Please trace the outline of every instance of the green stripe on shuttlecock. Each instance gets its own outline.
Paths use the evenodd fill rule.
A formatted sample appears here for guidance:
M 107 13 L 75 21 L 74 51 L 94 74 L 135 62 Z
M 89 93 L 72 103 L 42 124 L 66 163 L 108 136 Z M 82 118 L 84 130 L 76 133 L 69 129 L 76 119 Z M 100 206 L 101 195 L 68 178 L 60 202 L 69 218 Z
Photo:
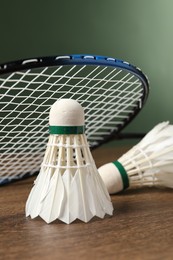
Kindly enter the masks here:
M 49 133 L 52 134 L 66 135 L 77 134 L 83 134 L 85 131 L 85 126 L 49 126 Z
M 129 179 L 126 171 L 122 164 L 118 161 L 114 161 L 113 163 L 117 168 L 119 171 L 119 172 L 121 175 L 123 183 L 123 188 L 124 190 L 128 188 L 129 186 Z

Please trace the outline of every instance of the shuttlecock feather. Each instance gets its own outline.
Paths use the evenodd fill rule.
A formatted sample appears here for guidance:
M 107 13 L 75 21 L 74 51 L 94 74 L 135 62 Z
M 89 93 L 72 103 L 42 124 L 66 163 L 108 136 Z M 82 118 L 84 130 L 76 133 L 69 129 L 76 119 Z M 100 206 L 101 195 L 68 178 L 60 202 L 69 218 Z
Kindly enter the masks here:
M 169 122 L 162 122 L 154 127 L 142 140 L 125 154 L 116 161 L 112 163 L 105 164 L 98 169 L 99 173 L 103 180 L 110 194 L 113 194 L 118 192 L 129 187 L 150 186 L 157 186 L 168 187 L 173 188 L 173 125 L 170 125 Z
M 62 99 L 55 102 L 51 108 L 49 117 L 50 131 L 49 139 L 40 172 L 31 191 L 26 204 L 26 216 L 30 216 L 33 218 L 39 216 L 48 223 L 58 219 L 68 224 L 77 219 L 87 222 L 94 216 L 102 218 L 107 214 L 112 215 L 113 209 L 109 194 L 106 187 L 98 173 L 95 163 L 90 152 L 86 137 L 84 133 L 84 112 L 82 107 L 77 101 L 70 99 Z

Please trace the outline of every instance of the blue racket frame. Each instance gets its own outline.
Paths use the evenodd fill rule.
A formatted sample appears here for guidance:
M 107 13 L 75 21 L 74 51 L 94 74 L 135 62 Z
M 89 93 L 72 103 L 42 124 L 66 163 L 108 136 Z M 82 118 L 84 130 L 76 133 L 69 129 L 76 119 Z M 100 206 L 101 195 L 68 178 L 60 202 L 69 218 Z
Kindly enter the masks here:
M 105 56 L 101 56 L 86 54 L 64 55 L 41 57 L 32 58 L 19 60 L 17 61 L 0 64 L 0 75 L 5 75 L 5 74 L 9 75 L 11 73 L 28 70 L 47 67 L 61 66 L 72 65 L 90 65 L 110 67 L 125 70 L 131 74 L 135 75 L 140 81 L 142 90 L 142 95 L 140 99 L 133 112 L 129 114 L 129 116 L 124 120 L 122 124 L 118 125 L 116 130 L 107 135 L 102 137 L 101 141 L 100 141 L 91 148 L 94 149 L 105 143 L 106 143 L 114 139 L 131 138 L 139 138 L 143 137 L 143 133 L 141 134 L 132 133 L 130 134 L 121 134 L 121 132 L 136 116 L 140 111 L 144 105 L 146 101 L 149 94 L 149 82 L 147 76 L 137 67 L 125 61 Z M 17 180 L 25 178 L 32 175 L 27 172 L 20 177 L 18 175 Z M 16 180 L 8 179 L 8 178 L 3 181 L 0 180 L 0 185 Z

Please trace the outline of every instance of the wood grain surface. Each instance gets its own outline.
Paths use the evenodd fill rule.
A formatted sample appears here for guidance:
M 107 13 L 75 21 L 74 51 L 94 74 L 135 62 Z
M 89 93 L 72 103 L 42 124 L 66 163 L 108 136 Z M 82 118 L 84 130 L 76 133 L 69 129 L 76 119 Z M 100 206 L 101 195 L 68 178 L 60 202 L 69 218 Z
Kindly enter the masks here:
M 112 217 L 107 216 L 104 220 L 95 218 L 87 224 L 80 221 L 77 221 L 69 225 L 56 221 L 48 225 L 42 219 L 38 218 L 34 220 L 25 217 L 24 209 L 25 203 L 35 178 L 32 178 L 1 187 L 0 188 L 0 259 L 56 259 L 60 260 L 67 259 L 135 259 L 154 259 L 169 260 L 173 259 L 173 190 L 169 189 L 146 188 L 135 190 L 128 190 L 117 195 L 111 196 L 114 207 L 114 213 Z M 98 166 L 119 157 L 126 149 L 100 148 L 93 153 L 95 159 Z

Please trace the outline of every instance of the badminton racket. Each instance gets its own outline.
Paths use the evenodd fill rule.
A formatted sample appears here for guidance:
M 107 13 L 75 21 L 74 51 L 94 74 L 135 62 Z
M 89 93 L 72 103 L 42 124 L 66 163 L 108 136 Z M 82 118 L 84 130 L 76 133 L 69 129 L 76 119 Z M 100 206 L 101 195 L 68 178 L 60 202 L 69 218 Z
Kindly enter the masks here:
M 21 60 L 0 64 L 0 123 L 1 127 L 0 132 L 0 185 L 32 175 L 38 172 L 43 158 L 48 137 L 48 122 L 50 106 L 58 99 L 63 98 L 70 98 L 75 99 L 84 107 L 86 118 L 86 133 L 91 149 L 93 149 L 115 138 L 128 138 L 128 134 L 121 136 L 121 132 L 141 110 L 147 99 L 149 91 L 149 84 L 147 78 L 140 69 L 124 61 L 110 57 L 87 55 L 66 55 L 62 56 L 43 57 Z M 130 137 L 138 137 L 138 136 L 130 134 Z

